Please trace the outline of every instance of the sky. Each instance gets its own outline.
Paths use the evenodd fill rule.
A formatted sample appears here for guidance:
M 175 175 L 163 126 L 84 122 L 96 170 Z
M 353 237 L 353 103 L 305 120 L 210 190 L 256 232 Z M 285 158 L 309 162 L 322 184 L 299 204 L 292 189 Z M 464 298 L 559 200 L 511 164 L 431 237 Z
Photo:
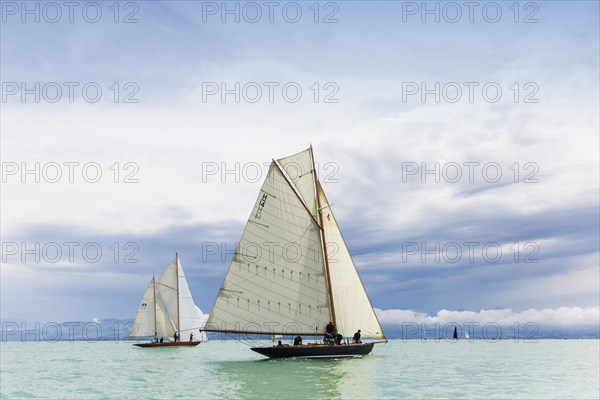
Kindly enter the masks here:
M 158 1 L 53 3 L 1 1 L 0 41 L 2 190 L 0 196 L 2 249 L 0 306 L 2 317 L 41 321 L 83 320 L 133 317 L 147 282 L 179 253 L 196 303 L 209 313 L 270 162 L 313 146 L 319 175 L 373 305 L 384 324 L 432 318 L 529 319 L 542 323 L 598 326 L 600 293 L 599 132 L 599 5 L 593 1 L 487 2 L 418 2 L 368 1 L 310 2 L 242 2 Z

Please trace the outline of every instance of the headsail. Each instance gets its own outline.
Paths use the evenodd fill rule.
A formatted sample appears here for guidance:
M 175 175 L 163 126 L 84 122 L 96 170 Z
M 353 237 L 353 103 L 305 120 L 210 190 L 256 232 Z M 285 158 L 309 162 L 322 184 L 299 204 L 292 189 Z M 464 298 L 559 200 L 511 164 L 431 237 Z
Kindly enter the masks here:
M 329 274 L 331 281 L 331 287 L 336 319 L 336 327 L 338 331 L 346 335 L 351 335 L 361 328 L 361 336 L 367 338 L 374 338 L 385 339 L 385 336 L 368 297 L 338 226 L 329 203 L 319 182 L 317 182 L 317 191 L 319 198 L 319 204 L 322 214 L 322 222 L 325 239 L 328 250 L 328 260 Z
M 155 278 L 153 277 L 146 289 L 136 316 L 130 337 L 137 337 L 160 336 L 172 337 L 175 331 L 173 322 L 168 313 L 167 308 L 160 294 L 157 289 Z
M 155 307 L 154 303 L 155 299 L 155 283 L 154 276 L 148 285 L 143 297 L 135 319 L 132 331 L 129 337 L 146 337 L 155 335 Z
M 312 213 L 316 208 L 303 200 L 277 162 L 273 161 L 257 199 L 206 326 L 206 330 L 250 333 L 320 335 L 331 316 L 323 258 L 320 229 Z M 309 182 L 314 188 L 313 173 L 299 178 Z M 301 189 L 308 193 L 308 184 Z

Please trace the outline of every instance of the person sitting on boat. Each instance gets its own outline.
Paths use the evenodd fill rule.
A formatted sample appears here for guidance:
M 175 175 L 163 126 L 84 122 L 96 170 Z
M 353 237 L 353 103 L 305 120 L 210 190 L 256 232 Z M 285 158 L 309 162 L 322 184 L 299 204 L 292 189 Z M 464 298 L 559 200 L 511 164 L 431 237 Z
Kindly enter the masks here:
M 334 328 L 333 322 L 330 321 L 326 326 L 326 333 L 329 334 L 333 335 L 335 331 L 335 326 Z
M 280 340 L 278 340 L 277 348 L 278 347 L 283 347 L 282 341 Z
M 160 339 L 160 343 L 163 343 L 164 340 L 162 336 Z
M 338 345 L 342 344 L 343 336 L 343 335 L 337 332 L 336 332 L 334 336 L 334 344 Z
M 354 334 L 353 338 L 353 342 L 358 344 L 362 343 L 360 339 L 361 337 L 361 331 L 360 329 Z
M 294 340 L 294 344 L 293 345 L 295 346 L 302 345 L 302 337 L 298 335 L 299 336 L 296 336 Z
M 189 341 L 192 342 L 193 340 L 193 332 L 190 332 Z

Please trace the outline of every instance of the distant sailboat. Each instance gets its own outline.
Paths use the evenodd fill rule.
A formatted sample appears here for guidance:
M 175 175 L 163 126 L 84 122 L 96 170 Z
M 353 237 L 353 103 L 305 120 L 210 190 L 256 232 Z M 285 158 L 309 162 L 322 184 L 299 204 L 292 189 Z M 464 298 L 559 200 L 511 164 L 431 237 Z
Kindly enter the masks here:
M 254 206 L 206 325 L 205 331 L 232 333 L 292 336 L 324 336 L 328 323 L 332 322 L 335 330 L 348 337 L 361 330 L 359 337 L 381 339 L 379 343 L 387 341 L 343 238 L 330 205 L 318 180 L 311 148 L 297 154 L 273 161 Z M 350 357 L 368 354 L 376 342 L 363 343 L 359 339 L 357 343 L 334 345 L 312 343 L 307 345 L 254 347 L 250 350 L 272 358 L 291 357 L 324 358 Z
M 470 337 L 468 333 L 467 329 L 465 329 L 465 339 L 470 339 Z
M 455 326 L 453 334 L 453 338 L 454 340 L 458 340 L 458 331 L 456 326 Z
M 174 259 L 156 281 L 153 277 L 146 289 L 136 316 L 132 332 L 129 337 L 133 338 L 152 337 L 153 341 L 149 343 L 136 343 L 135 346 L 144 347 L 189 346 L 195 346 L 207 340 L 205 332 L 199 332 L 204 320 L 204 316 L 199 308 L 195 305 L 177 254 Z M 179 336 L 177 341 L 173 340 L 176 332 Z M 160 342 L 157 338 L 166 338 L 166 341 Z
M 277 340 L 282 338 L 284 336 L 280 335 L 273 335 L 271 339 L 273 343 L 274 342 L 277 341 Z

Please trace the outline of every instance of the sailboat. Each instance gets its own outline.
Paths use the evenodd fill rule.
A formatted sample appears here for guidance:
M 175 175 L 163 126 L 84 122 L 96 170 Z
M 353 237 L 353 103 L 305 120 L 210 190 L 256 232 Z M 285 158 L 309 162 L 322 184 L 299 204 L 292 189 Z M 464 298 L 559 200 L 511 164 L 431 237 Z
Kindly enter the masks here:
M 375 343 L 382 343 L 387 341 L 340 231 L 329 202 L 317 177 L 312 147 L 297 154 L 272 161 L 226 275 L 218 293 L 214 306 L 205 326 L 204 331 L 254 335 L 283 336 L 325 336 L 328 323 L 333 325 L 333 330 L 345 337 L 346 344 L 331 345 L 329 340 L 318 343 L 291 346 L 283 345 L 250 348 L 265 356 L 275 358 L 287 357 L 332 358 L 360 356 L 370 353 Z M 361 338 L 381 339 L 378 341 L 349 343 L 348 338 L 359 330 Z
M 145 292 L 136 316 L 130 338 L 153 337 L 152 343 L 135 343 L 134 346 L 148 347 L 195 346 L 206 340 L 206 333 L 199 331 L 204 320 L 204 316 L 200 309 L 195 305 L 180 262 L 177 252 L 176 257 L 167 267 L 158 279 L 152 278 Z M 178 336 L 178 341 L 174 337 L 176 332 Z M 160 336 L 162 342 L 158 340 Z
M 454 328 L 453 336 L 453 340 L 458 340 L 458 331 L 456 325 Z

